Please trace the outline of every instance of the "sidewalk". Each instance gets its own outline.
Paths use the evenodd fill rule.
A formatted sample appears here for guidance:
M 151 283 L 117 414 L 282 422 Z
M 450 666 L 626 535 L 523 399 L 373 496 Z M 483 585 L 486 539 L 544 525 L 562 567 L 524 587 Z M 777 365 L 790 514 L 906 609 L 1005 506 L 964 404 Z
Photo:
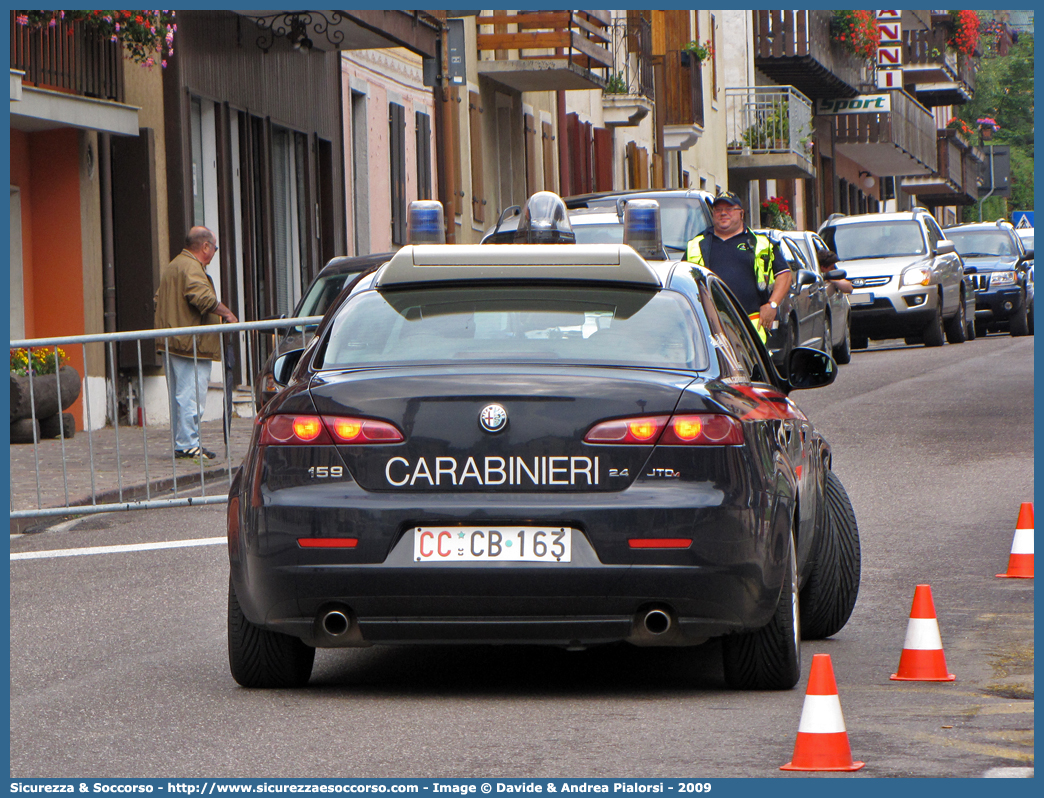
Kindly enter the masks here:
M 108 427 L 90 432 L 79 431 L 63 445 L 61 439 L 42 440 L 37 444 L 11 444 L 10 449 L 11 511 L 21 511 L 59 507 L 174 498 L 187 490 L 195 491 L 202 485 L 205 496 L 224 495 L 243 458 L 252 432 L 253 418 L 232 418 L 230 436 L 230 455 L 227 460 L 221 421 L 202 423 L 202 444 L 219 456 L 201 467 L 197 460 L 172 459 L 169 428 L 144 428 L 133 426 Z M 19 533 L 31 528 L 58 523 L 63 517 L 11 518 L 11 534 Z

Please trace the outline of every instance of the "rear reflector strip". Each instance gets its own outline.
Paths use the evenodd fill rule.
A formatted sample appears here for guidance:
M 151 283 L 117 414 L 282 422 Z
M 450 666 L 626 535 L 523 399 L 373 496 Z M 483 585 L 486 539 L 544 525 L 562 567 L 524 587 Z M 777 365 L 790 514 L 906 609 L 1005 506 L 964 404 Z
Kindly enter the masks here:
M 678 549 L 687 548 L 692 544 L 692 539 L 688 538 L 652 538 L 650 539 L 629 539 L 629 547 L 635 549 Z
M 297 540 L 301 547 L 308 548 L 356 548 L 358 541 L 356 538 L 301 538 Z

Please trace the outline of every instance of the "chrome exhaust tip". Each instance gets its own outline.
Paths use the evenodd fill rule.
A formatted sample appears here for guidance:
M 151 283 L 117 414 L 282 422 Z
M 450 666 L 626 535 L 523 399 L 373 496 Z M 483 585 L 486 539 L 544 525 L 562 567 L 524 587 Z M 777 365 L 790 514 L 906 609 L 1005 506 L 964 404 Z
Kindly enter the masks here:
M 324 615 L 321 622 L 324 632 L 332 637 L 340 637 L 346 634 L 349 630 L 351 626 L 351 621 L 345 613 L 339 610 L 331 610 Z
M 647 612 L 643 619 L 643 625 L 646 631 L 653 635 L 661 635 L 669 631 L 672 625 L 672 617 L 666 612 L 659 609 L 654 609 Z

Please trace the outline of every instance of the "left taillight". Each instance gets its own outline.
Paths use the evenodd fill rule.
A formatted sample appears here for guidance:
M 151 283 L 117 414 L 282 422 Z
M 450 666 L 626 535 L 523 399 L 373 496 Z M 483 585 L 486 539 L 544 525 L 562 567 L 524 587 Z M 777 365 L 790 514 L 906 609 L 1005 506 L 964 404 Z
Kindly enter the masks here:
M 731 416 L 720 414 L 677 414 L 672 416 L 660 415 L 608 420 L 595 425 L 584 437 L 584 443 L 618 445 L 665 445 L 670 446 L 705 445 L 741 445 L 744 441 L 742 423 Z
M 404 440 L 402 433 L 393 425 L 387 422 L 370 419 L 337 416 L 293 415 L 273 415 L 263 422 L 260 443 L 267 445 L 315 445 L 348 444 L 352 445 L 397 443 Z

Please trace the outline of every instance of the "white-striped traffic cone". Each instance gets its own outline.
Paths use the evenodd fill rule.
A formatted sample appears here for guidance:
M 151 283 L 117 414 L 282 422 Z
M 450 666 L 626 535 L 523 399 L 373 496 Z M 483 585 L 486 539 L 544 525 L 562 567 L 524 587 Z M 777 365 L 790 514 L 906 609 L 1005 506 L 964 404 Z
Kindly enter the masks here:
M 922 584 L 916 587 L 904 644 L 897 673 L 891 675 L 891 680 L 924 681 L 955 681 L 955 674 L 948 674 L 935 610 L 930 585 Z
M 996 576 L 1004 578 L 1023 578 L 1032 579 L 1034 575 L 1034 530 L 1033 503 L 1022 503 L 1020 510 L 1010 554 L 1007 572 Z
M 863 767 L 865 763 L 860 761 L 853 762 L 829 654 L 814 654 L 792 760 L 779 768 L 788 771 L 854 771 Z

